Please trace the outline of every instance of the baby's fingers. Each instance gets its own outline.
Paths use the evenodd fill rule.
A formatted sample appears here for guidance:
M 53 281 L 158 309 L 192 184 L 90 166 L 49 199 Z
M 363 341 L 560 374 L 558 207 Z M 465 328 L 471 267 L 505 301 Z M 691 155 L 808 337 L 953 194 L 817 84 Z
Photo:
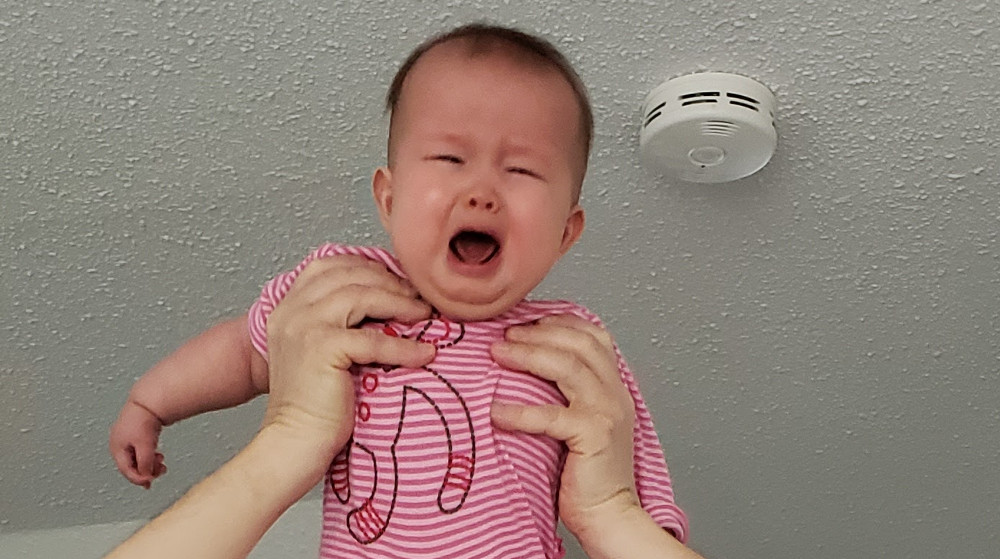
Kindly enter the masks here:
M 153 477 L 155 478 L 161 476 L 167 472 L 167 468 L 164 462 L 164 455 L 156 451 L 154 460 Z
M 140 475 L 151 478 L 154 474 L 156 462 L 156 454 L 155 450 L 151 445 L 141 444 L 133 445 L 134 459 L 136 469 Z
M 129 447 L 113 448 L 111 452 L 113 460 L 120 473 L 133 483 L 137 483 L 139 476 L 135 463 L 134 450 L 130 445 Z
M 130 482 L 136 485 L 149 489 L 153 476 L 141 473 L 138 469 L 136 457 L 135 447 L 131 445 L 125 448 L 115 449 L 112 453 L 113 459 L 118 469 L 125 478 Z

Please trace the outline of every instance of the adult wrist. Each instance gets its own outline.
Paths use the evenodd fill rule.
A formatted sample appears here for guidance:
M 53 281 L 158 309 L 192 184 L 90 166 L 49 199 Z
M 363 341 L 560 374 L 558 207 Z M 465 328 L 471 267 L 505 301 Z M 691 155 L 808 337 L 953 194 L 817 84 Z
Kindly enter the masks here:
M 245 474 L 252 477 L 262 490 L 269 491 L 276 485 L 289 487 L 296 499 L 310 489 L 321 480 L 338 450 L 332 443 L 327 443 L 312 436 L 307 436 L 286 425 L 278 424 L 268 424 L 261 428 L 247 448 L 253 448 L 255 462 Z
M 626 498 L 621 498 L 612 499 L 575 515 L 572 519 L 563 519 L 564 523 L 569 530 L 586 549 L 590 548 L 590 543 L 599 544 L 608 540 L 609 533 L 623 533 L 633 526 L 635 522 L 648 520 L 648 514 L 641 506 L 637 499 Z

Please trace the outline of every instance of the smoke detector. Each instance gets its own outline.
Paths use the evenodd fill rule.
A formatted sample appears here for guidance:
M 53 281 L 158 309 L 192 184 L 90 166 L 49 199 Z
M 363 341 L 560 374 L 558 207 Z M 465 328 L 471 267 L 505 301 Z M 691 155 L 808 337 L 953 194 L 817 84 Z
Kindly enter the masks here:
M 774 121 L 775 99 L 771 91 L 759 82 L 743 76 L 727 73 L 709 72 L 686 75 L 666 81 L 648 95 L 643 105 L 643 120 L 640 135 L 640 151 L 643 165 L 651 170 L 673 178 L 700 183 L 722 183 L 749 176 L 762 168 L 770 159 L 776 149 L 777 135 Z

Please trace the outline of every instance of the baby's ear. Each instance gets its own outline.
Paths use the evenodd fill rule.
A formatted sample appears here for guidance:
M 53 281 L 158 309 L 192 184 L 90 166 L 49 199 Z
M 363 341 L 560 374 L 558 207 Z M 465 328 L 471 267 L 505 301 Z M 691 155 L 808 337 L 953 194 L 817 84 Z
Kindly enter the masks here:
M 565 254 L 575 243 L 579 238 L 584 230 L 585 220 L 585 216 L 583 208 L 579 205 L 575 205 L 571 210 L 570 214 L 567 218 L 560 247 L 560 255 Z
M 391 171 L 387 166 L 383 166 L 376 169 L 372 179 L 372 191 L 375 203 L 379 213 L 380 219 L 385 229 L 389 232 L 389 219 L 392 209 L 392 176 Z

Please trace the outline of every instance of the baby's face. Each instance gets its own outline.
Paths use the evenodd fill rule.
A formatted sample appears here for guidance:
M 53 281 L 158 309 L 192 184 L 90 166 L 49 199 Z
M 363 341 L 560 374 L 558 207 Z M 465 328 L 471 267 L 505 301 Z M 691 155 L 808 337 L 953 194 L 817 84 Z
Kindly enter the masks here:
M 571 87 L 555 69 L 530 67 L 497 53 L 472 57 L 461 47 L 446 43 L 433 48 L 418 61 L 407 78 L 394 116 L 393 147 L 390 167 L 377 169 L 372 186 L 381 217 L 403 269 L 424 298 L 447 317 L 464 321 L 481 320 L 503 313 L 525 297 L 579 237 L 584 223 L 583 212 L 574 199 L 582 162 L 578 103 Z

